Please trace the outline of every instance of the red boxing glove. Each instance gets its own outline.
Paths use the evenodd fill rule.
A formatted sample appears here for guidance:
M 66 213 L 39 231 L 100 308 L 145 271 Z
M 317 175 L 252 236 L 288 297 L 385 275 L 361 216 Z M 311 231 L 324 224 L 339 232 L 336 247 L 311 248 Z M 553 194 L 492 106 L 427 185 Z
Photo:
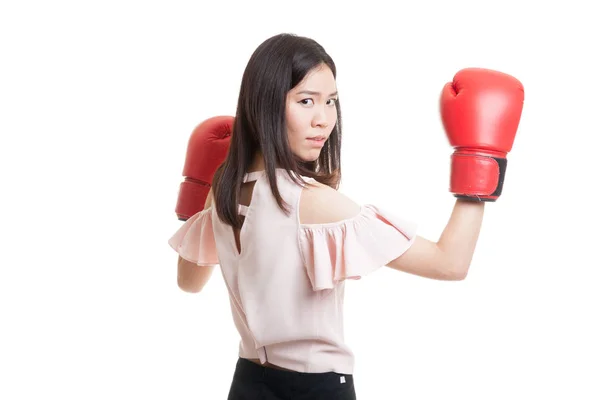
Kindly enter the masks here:
M 507 163 L 506 155 L 512 148 L 521 116 L 524 99 L 524 88 L 520 81 L 509 75 L 488 69 L 468 68 L 459 71 L 454 77 L 453 82 L 446 83 L 441 94 L 440 107 L 442 122 L 450 143 L 455 150 L 451 158 L 451 168 L 450 191 L 455 197 L 477 201 L 494 201 L 501 195 Z
M 205 202 L 209 192 L 214 174 L 225 159 L 229 148 L 234 118 L 230 116 L 218 116 L 206 120 L 196 127 L 189 140 L 183 172 L 184 180 L 181 184 L 175 212 L 179 220 L 185 221 L 198 212 L 203 210 Z

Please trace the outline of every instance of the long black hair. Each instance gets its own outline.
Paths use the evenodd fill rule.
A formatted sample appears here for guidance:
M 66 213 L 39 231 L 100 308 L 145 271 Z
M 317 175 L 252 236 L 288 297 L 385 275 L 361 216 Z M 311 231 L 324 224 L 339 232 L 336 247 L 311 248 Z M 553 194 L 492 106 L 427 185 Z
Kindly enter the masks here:
M 243 74 L 229 150 L 226 158 L 214 174 L 212 185 L 215 205 L 220 219 L 235 228 L 241 228 L 242 220 L 238 213 L 238 204 L 243 178 L 253 160 L 255 153 L 260 150 L 264 158 L 265 170 L 273 194 L 279 206 L 285 213 L 289 213 L 288 207 L 281 196 L 276 183 L 276 168 L 285 169 L 292 180 L 298 184 L 305 184 L 300 176 L 310 177 L 337 190 L 341 179 L 340 157 L 341 145 L 341 111 L 338 99 L 336 100 L 337 121 L 317 160 L 308 162 L 301 160 L 294 155 L 288 143 L 286 120 L 286 101 L 288 92 L 298 85 L 311 70 L 325 64 L 332 72 L 335 79 L 337 75 L 335 63 L 322 46 L 312 39 L 292 34 L 283 33 L 272 37 L 263 42 L 253 53 Z

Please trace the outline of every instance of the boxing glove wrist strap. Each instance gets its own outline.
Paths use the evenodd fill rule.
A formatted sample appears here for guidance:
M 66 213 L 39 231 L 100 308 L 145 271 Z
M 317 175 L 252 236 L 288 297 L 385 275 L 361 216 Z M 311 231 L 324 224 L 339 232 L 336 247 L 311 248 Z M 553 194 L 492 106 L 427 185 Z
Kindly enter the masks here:
M 476 201 L 494 201 L 501 195 L 507 163 L 506 158 L 488 156 L 484 155 L 453 153 L 451 160 L 451 168 L 450 191 L 456 198 L 466 199 Z
M 185 221 L 198 212 L 203 210 L 205 202 L 211 187 L 207 183 L 196 180 L 187 179 L 180 183 L 180 194 L 177 201 L 176 209 L 176 213 L 179 220 Z

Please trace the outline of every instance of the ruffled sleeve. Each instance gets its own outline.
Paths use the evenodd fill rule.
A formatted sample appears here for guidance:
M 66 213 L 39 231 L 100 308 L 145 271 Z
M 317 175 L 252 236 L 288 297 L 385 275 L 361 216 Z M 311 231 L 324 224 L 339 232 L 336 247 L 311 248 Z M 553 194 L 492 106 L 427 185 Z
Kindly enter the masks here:
M 415 223 L 401 219 L 372 205 L 364 205 L 355 217 L 335 223 L 300 225 L 299 244 L 306 269 L 314 290 L 332 289 L 337 282 L 346 279 L 357 279 L 387 264 L 404 253 L 412 244 L 416 235 L 417 227 Z
M 213 230 L 212 217 L 212 208 L 208 208 L 195 214 L 184 223 L 168 241 L 169 245 L 184 259 L 199 265 L 217 265 L 219 262 Z

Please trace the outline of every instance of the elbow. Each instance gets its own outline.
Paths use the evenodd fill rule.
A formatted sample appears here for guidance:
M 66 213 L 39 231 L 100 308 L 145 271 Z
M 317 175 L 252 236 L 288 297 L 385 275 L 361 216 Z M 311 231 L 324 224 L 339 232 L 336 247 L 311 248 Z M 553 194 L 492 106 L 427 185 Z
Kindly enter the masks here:
M 188 280 L 184 279 L 183 279 L 179 276 L 178 275 L 177 284 L 180 290 L 187 293 L 193 294 L 198 293 L 202 290 L 203 286 L 204 285 L 194 284 Z
M 201 290 L 201 288 L 189 287 L 190 286 L 179 285 L 179 287 L 183 292 L 193 294 L 199 293 Z
M 452 281 L 460 281 L 465 280 L 468 274 L 468 271 L 466 270 L 462 270 L 454 273 Z
M 460 281 L 465 280 L 467 276 L 469 271 L 470 263 L 458 263 L 453 265 L 449 268 L 448 279 L 454 281 Z
M 466 259 L 453 256 L 442 250 L 439 254 L 438 263 L 439 266 L 437 272 L 442 280 L 455 281 L 461 281 L 467 278 L 470 265 L 470 259 Z
M 203 289 L 211 275 L 213 267 L 209 266 L 200 266 L 197 264 L 179 257 L 177 272 L 177 286 L 183 291 L 187 293 L 198 293 Z

